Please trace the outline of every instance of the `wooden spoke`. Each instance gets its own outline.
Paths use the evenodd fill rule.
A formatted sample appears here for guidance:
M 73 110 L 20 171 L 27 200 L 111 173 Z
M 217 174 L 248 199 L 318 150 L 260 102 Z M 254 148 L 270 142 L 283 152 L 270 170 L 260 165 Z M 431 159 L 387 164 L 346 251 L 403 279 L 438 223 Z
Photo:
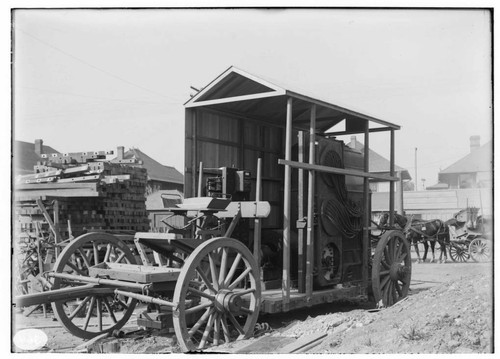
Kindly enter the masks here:
M 232 323 L 240 334 L 241 335 L 245 334 L 244 330 L 243 329 L 240 324 L 239 324 L 234 316 L 231 312 L 228 312 L 226 313 Z
M 116 263 L 121 262 L 121 261 L 125 256 L 125 252 L 122 252 L 117 258 L 114 262 Z
M 227 287 L 231 281 L 237 269 L 242 256 L 240 255 L 242 254 L 238 253 L 234 261 L 226 278 L 224 281 L 224 286 L 226 286 Z
M 90 319 L 91 318 L 94 305 L 95 305 L 96 297 L 92 297 L 91 300 L 91 302 L 89 306 L 87 314 L 86 313 L 84 328 L 82 329 L 86 330 L 88 326 Z
M 190 314 L 195 313 L 199 311 L 207 308 L 213 305 L 213 303 L 211 302 L 206 302 L 208 303 L 203 303 L 191 308 L 187 309 L 186 309 L 185 313 L 189 315 Z
M 103 300 L 104 305 L 106 308 L 111 318 L 114 323 L 117 323 L 117 320 L 111 307 L 106 297 L 104 297 Z
M 217 292 L 208 278 L 202 269 L 198 267 L 196 270 L 197 270 L 198 274 L 203 281 L 206 286 L 212 293 L 216 293 Z
M 223 330 L 224 337 L 226 342 L 230 342 L 231 341 L 230 334 L 230 330 L 228 325 L 225 316 L 222 316 L 221 318 L 221 322 Z
M 98 247 L 96 242 L 94 242 L 92 243 L 93 249 L 94 261 L 94 265 L 99 264 L 99 258 L 98 251 Z
M 216 300 L 214 296 L 207 293 L 199 290 L 192 287 L 190 287 L 189 290 L 192 293 L 197 295 L 198 296 L 206 298 L 212 301 Z
M 218 291 L 219 289 L 218 271 L 217 271 L 214 259 L 213 258 L 213 253 L 208 253 L 208 255 L 210 266 L 210 270 L 212 281 L 212 285 L 213 285 L 215 290 Z
M 78 248 L 77 251 L 80 255 L 84 261 L 85 264 L 87 268 L 91 267 L 91 265 L 88 257 L 83 251 L 81 248 Z
M 255 293 L 255 288 L 251 288 L 249 289 L 248 289 L 240 291 L 233 293 L 237 296 L 241 296 L 251 293 Z
M 214 323 L 214 313 L 212 313 L 209 317 L 207 325 L 204 330 L 202 338 L 198 348 L 201 349 L 203 349 L 204 348 L 206 344 Z
M 215 313 L 214 326 L 214 345 L 216 346 L 220 344 L 220 317 L 219 313 Z
M 248 267 L 249 268 L 246 268 L 244 272 L 243 271 L 238 278 L 227 288 L 230 290 L 231 290 L 235 289 L 238 284 L 251 272 L 252 268 Z
M 106 251 L 103 262 L 108 262 L 109 260 L 109 259 L 111 252 L 112 248 L 111 244 L 108 244 L 106 248 Z
M 207 309 L 205 313 L 201 316 L 195 324 L 188 332 L 189 335 L 191 336 L 195 334 L 201 326 L 202 325 L 207 321 L 209 317 L 213 312 L 214 311 L 213 308 L 209 308 L 211 309 Z
M 99 331 L 102 331 L 102 313 L 101 300 L 98 298 L 96 298 L 97 315 L 98 323 L 98 327 Z
M 71 268 L 80 275 L 84 276 L 87 274 L 85 273 L 74 264 L 70 262 L 66 262 L 68 263 L 66 265 Z
M 227 266 L 228 252 L 226 248 L 222 248 L 222 252 L 221 265 L 219 275 L 219 285 L 222 285 L 223 283 L 226 272 Z
M 246 314 L 251 314 L 249 315 L 253 314 L 253 311 L 245 307 L 241 307 L 241 311 Z
M 90 295 L 84 298 L 84 299 L 77 307 L 68 317 L 69 319 L 73 319 L 80 311 L 91 299 Z

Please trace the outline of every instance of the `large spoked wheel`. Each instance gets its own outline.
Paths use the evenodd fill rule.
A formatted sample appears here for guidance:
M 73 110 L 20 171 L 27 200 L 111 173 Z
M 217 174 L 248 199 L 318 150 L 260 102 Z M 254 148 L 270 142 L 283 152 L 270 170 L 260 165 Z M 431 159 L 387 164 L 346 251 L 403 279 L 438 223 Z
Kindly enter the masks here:
M 376 303 L 382 302 L 383 306 L 389 307 L 408 295 L 411 278 L 411 260 L 410 247 L 408 242 L 402 233 L 394 230 L 385 232 L 381 237 L 377 245 L 373 259 L 372 270 L 372 284 L 373 292 Z
M 259 270 L 252 254 L 245 245 L 234 239 L 221 237 L 211 239 L 198 246 L 189 256 L 183 266 L 174 291 L 174 303 L 176 307 L 173 313 L 173 322 L 177 339 L 183 351 L 194 351 L 240 339 L 252 337 L 259 312 L 261 299 Z
M 476 262 L 485 262 L 489 260 L 491 256 L 491 249 L 490 251 L 489 241 L 482 237 L 478 237 L 471 241 L 469 248 L 469 253 L 471 258 Z
M 92 289 L 96 292 L 77 299 L 71 299 L 52 303 L 53 310 L 59 322 L 72 334 L 84 339 L 90 339 L 98 335 L 118 329 L 125 325 L 132 314 L 137 301 L 133 299 L 124 299 L 114 295 L 114 288 Z M 126 244 L 112 235 L 105 233 L 88 233 L 77 238 L 65 247 L 55 263 L 54 272 L 85 276 L 89 275 L 89 267 L 104 262 L 126 263 L 135 264 L 135 258 Z M 77 288 L 85 284 L 54 277 L 53 289 L 72 287 Z
M 466 244 L 461 243 L 457 243 L 451 242 L 449 250 L 449 252 L 451 259 L 455 262 L 466 262 L 469 258 L 470 257 L 468 249 Z

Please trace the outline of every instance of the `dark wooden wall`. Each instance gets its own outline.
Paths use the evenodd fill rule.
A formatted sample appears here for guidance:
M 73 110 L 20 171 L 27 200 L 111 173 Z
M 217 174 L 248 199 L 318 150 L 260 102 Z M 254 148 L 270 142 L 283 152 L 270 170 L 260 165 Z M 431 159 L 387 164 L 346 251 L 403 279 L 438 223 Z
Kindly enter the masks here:
M 255 179 L 257 172 L 257 159 L 262 157 L 262 200 L 271 202 L 271 213 L 269 217 L 263 220 L 263 228 L 282 229 L 283 204 L 283 166 L 278 164 L 278 158 L 284 158 L 284 129 L 267 124 L 253 119 L 202 108 L 186 109 L 185 124 L 185 197 L 189 198 L 197 195 L 199 163 L 202 162 L 204 168 L 234 167 L 251 171 L 252 180 L 252 191 L 250 196 L 251 200 L 255 200 Z

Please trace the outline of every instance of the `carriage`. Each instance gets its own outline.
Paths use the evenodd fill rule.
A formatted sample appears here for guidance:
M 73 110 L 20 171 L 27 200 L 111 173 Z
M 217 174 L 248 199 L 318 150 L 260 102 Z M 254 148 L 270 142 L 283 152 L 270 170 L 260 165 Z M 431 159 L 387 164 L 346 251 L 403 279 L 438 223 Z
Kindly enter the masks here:
M 88 339 L 120 329 L 127 323 L 139 302 L 146 305 L 137 318 L 138 325 L 150 328 L 169 328 L 173 330 L 183 351 L 193 351 L 252 336 L 260 313 L 277 313 L 345 299 L 373 297 L 380 306 L 390 306 L 407 296 L 411 278 L 411 258 L 409 245 L 401 230 L 387 230 L 380 237 L 372 236 L 369 181 L 373 179 L 390 182 L 390 209 L 394 209 L 394 183 L 401 180 L 394 175 L 394 134 L 399 126 L 282 88 L 237 69 L 231 67 L 186 103 L 186 144 L 185 201 L 170 209 L 171 215 L 185 218 L 182 226 L 167 225 L 165 233 L 138 232 L 133 235 L 101 232 L 88 233 L 66 242 L 52 270 L 45 274 L 51 290 L 15 297 L 16 306 L 50 303 L 59 322 L 72 334 Z M 370 173 L 368 168 L 370 132 L 390 132 L 391 164 L 389 173 L 385 175 Z M 347 146 L 335 137 L 363 133 L 365 146 L 362 150 Z M 334 132 L 329 129 L 342 122 L 346 129 Z
M 473 207 L 468 207 L 455 214 L 453 219 L 448 221 L 449 235 L 449 253 L 453 261 L 458 262 L 466 262 L 469 258 L 476 262 L 482 262 L 489 261 L 491 257 L 492 240 L 491 235 L 491 230 L 486 223 L 484 216 L 480 215 L 478 217 L 479 208 Z

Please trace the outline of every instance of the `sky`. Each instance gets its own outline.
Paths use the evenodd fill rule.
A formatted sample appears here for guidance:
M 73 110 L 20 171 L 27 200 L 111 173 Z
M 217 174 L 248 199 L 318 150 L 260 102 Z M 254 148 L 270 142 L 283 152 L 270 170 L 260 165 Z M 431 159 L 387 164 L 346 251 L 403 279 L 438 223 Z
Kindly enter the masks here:
M 117 146 L 136 147 L 161 163 L 184 171 L 184 104 L 194 91 L 190 87 L 202 88 L 232 65 L 257 76 L 286 85 L 289 89 L 402 126 L 396 133 L 396 164 L 407 169 L 415 178 L 415 154 L 417 154 L 418 186 L 437 184 L 438 172 L 470 153 L 469 136 L 480 135 L 482 145 L 492 139 L 492 45 L 490 12 L 479 9 L 283 9 L 255 9 L 146 9 L 142 10 L 64 9 L 16 10 L 13 14 L 13 139 L 30 142 L 39 138 L 59 152 L 115 150 Z M 382 133 L 371 136 L 371 148 L 389 159 L 389 133 Z

